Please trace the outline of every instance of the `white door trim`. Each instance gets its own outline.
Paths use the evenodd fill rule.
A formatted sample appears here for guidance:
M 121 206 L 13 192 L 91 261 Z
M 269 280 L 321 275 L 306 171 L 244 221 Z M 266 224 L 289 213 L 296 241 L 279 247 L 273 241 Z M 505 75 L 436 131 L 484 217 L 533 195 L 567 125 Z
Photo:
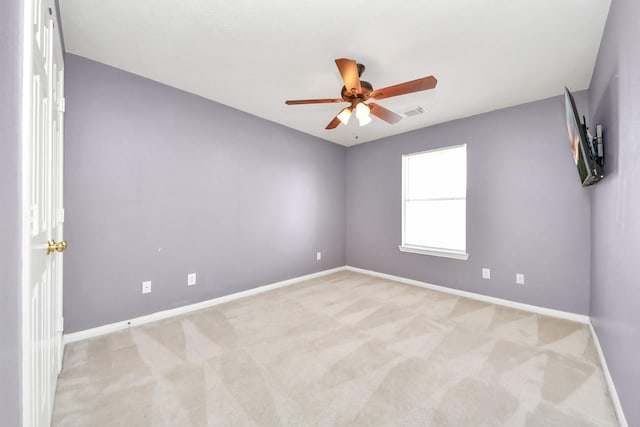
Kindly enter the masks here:
M 21 398 L 22 404 L 22 426 L 30 426 L 32 422 L 29 401 L 30 389 L 24 385 L 31 383 L 31 372 L 27 355 L 30 333 L 25 317 L 30 310 L 26 290 L 30 284 L 30 229 L 31 225 L 30 210 L 30 194 L 26 191 L 25 187 L 29 181 L 31 152 L 31 138 L 32 90 L 31 85 L 33 48 L 32 43 L 32 26 L 33 4 L 31 0 L 23 2 L 23 36 L 22 89 L 21 140 L 21 195 L 21 256 L 22 260 L 21 277 L 21 295 L 22 361 L 22 394 Z

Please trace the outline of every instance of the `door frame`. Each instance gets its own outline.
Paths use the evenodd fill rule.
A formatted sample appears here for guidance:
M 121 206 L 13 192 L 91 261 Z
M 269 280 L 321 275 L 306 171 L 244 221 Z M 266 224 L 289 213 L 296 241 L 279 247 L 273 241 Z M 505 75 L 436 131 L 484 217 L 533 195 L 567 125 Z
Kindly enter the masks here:
M 30 338 L 26 316 L 30 309 L 26 290 L 30 283 L 30 236 L 31 218 L 29 218 L 30 204 L 30 195 L 26 188 L 31 170 L 30 158 L 31 154 L 31 140 L 32 136 L 31 119 L 33 106 L 31 80 L 33 66 L 32 23 L 32 18 L 34 6 L 31 0 L 22 1 L 23 9 L 22 83 L 21 118 L 21 178 L 20 182 L 21 190 L 21 276 L 21 357 L 22 373 L 21 378 L 22 426 L 28 426 L 31 422 L 30 416 L 31 412 L 30 393 L 29 385 L 31 381 L 31 371 L 29 367 L 30 360 L 27 356 L 28 352 L 28 343 Z

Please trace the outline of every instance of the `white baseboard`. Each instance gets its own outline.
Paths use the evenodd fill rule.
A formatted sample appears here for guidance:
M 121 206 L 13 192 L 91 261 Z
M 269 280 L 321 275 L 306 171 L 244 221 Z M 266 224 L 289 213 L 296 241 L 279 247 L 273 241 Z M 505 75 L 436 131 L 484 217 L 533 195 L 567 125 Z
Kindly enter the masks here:
M 589 325 L 590 330 L 596 347 L 605 379 L 619 423 L 621 427 L 628 427 L 625 416 L 596 333 L 588 316 L 511 301 L 503 299 L 441 286 L 406 278 L 350 266 L 344 266 L 305 275 L 275 283 L 196 303 L 102 326 L 64 335 L 64 344 L 100 336 L 132 327 L 184 314 L 275 289 L 284 287 L 344 270 L 365 274 L 415 286 L 495 304 L 530 312 L 573 321 Z
M 271 290 L 287 286 L 307 280 L 346 270 L 365 274 L 437 291 L 509 307 L 531 312 L 574 321 L 586 324 L 590 324 L 588 316 L 526 304 L 455 289 L 406 278 L 350 266 L 344 266 L 302 276 L 208 300 L 172 309 L 162 311 L 93 328 L 64 335 L 64 344 L 99 336 L 136 326 L 180 315 Z
M 64 344 L 96 337 L 136 326 L 188 313 L 242 298 L 291 285 L 337 272 L 345 270 L 344 266 L 322 271 L 270 284 L 208 300 L 172 309 L 165 310 L 142 316 L 97 327 L 64 335 Z
M 608 390 L 610 395 L 611 399 L 620 427 L 628 427 L 626 419 L 613 381 L 608 368 L 605 357 L 598 338 L 592 323 L 589 321 L 589 326 L 592 337 L 598 353 L 600 363 Z
M 551 309 L 513 301 L 455 289 L 406 278 L 350 266 L 345 266 L 346 270 L 370 275 L 402 283 L 437 291 L 504 306 L 521 310 L 577 322 L 584 324 L 590 324 L 589 316 L 559 310 Z

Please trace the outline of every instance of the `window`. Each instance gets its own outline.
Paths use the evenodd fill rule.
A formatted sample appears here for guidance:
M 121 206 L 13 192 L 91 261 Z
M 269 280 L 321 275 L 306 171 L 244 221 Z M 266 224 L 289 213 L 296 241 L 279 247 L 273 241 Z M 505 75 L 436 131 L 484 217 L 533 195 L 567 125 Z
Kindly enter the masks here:
M 402 161 L 403 184 L 402 193 L 402 245 L 398 248 L 402 251 L 468 260 L 466 249 L 466 203 L 467 169 L 466 144 L 447 148 L 404 155 Z

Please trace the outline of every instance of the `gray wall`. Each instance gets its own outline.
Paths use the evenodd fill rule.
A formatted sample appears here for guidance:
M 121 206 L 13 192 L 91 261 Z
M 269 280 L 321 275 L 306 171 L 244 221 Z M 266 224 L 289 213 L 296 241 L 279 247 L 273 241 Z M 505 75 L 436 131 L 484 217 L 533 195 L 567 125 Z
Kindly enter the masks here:
M 557 97 L 446 123 L 350 148 L 347 157 L 347 264 L 358 267 L 535 305 L 586 314 L 589 308 L 590 190 L 581 187 L 570 152 L 565 124 L 563 98 Z M 470 258 L 465 261 L 399 252 L 398 246 L 401 242 L 401 155 L 463 143 L 468 143 L 467 247 Z M 580 110 L 586 113 L 587 94 L 583 92 L 575 94 Z M 525 273 L 526 286 L 515 286 L 515 273 Z M 481 279 L 481 267 L 491 267 L 492 280 Z
M 591 316 L 630 426 L 640 426 L 640 407 L 637 403 L 640 392 L 640 368 L 637 360 L 640 349 L 640 115 L 640 3 L 636 0 L 613 0 L 591 85 L 589 100 L 594 124 L 603 124 L 606 154 L 605 171 L 606 177 L 594 189 L 592 204 L 592 251 Z
M 21 417 L 20 396 L 21 361 L 20 300 L 21 197 L 20 178 L 20 144 L 22 60 L 22 2 L 18 0 L 3 1 L 0 17 L 0 204 L 2 211 L 0 218 L 0 234 L 2 241 L 0 248 L 0 424 L 10 426 L 19 426 Z
M 345 148 L 105 65 L 67 53 L 66 60 L 66 90 L 67 106 L 65 134 L 66 224 L 65 235 L 70 247 L 65 254 L 65 332 L 72 332 L 236 292 L 345 264 Z M 188 272 L 197 272 L 198 285 L 186 287 L 186 277 Z M 153 293 L 141 295 L 141 281 L 152 280 Z M 316 251 L 322 251 L 322 261 L 316 261 Z

